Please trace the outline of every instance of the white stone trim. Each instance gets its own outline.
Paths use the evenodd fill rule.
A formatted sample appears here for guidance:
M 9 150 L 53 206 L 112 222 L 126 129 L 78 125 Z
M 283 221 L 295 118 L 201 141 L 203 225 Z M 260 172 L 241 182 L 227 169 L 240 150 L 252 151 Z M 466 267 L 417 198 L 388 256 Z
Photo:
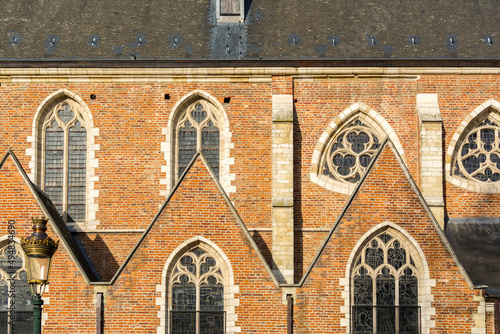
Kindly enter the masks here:
M 156 305 L 160 307 L 157 315 L 160 320 L 160 324 L 157 328 L 157 334 L 168 334 L 167 314 L 170 301 L 170 297 L 168 293 L 168 278 L 173 267 L 178 259 L 188 250 L 197 246 L 201 247 L 215 257 L 217 261 L 221 264 L 221 270 L 225 281 L 224 290 L 224 309 L 226 313 L 226 334 L 235 334 L 241 332 L 241 328 L 235 325 L 238 319 L 236 309 L 239 305 L 239 300 L 236 296 L 239 292 L 239 286 L 234 284 L 234 276 L 232 266 L 229 259 L 221 249 L 213 242 L 208 239 L 201 236 L 197 236 L 185 241 L 177 247 L 169 256 L 162 271 L 161 284 L 156 286 L 156 292 L 161 296 L 156 298 Z
M 327 127 L 320 137 L 313 152 L 311 162 L 311 170 L 310 177 L 311 181 L 331 191 L 338 192 L 344 194 L 351 194 L 357 184 L 349 184 L 338 181 L 324 175 L 319 175 L 320 165 L 320 161 L 325 153 L 325 149 L 329 141 L 335 134 L 352 120 L 358 117 L 364 121 L 368 125 L 383 139 L 387 136 L 391 139 L 396 149 L 404 161 L 406 161 L 402 145 L 394 130 L 382 115 L 364 103 L 359 102 L 352 105 L 337 115 Z
M 162 129 L 162 134 L 165 135 L 166 140 L 161 143 L 161 152 L 163 152 L 166 165 L 161 166 L 161 171 L 166 176 L 160 180 L 160 184 L 166 186 L 160 192 L 161 196 L 167 197 L 170 193 L 175 183 L 174 177 L 175 173 L 174 169 L 175 163 L 175 138 L 173 138 L 178 118 L 187 106 L 198 100 L 202 99 L 212 104 L 215 110 L 214 114 L 218 119 L 221 126 L 220 133 L 220 164 L 219 181 L 227 194 L 236 192 L 236 188 L 231 184 L 235 179 L 235 174 L 230 172 L 230 168 L 234 163 L 234 157 L 231 157 L 231 151 L 234 147 L 234 143 L 231 142 L 231 134 L 227 115 L 222 105 L 217 99 L 210 94 L 199 89 L 196 89 L 183 97 L 178 101 L 172 109 L 169 119 L 167 127 Z
M 356 257 L 361 249 L 373 238 L 385 230 L 389 230 L 404 246 L 411 254 L 414 260 L 419 276 L 418 281 L 418 303 L 421 308 L 421 334 L 429 334 L 431 329 L 435 327 L 435 320 L 431 320 L 431 316 L 435 316 L 435 309 L 432 305 L 434 298 L 430 289 L 436 286 L 436 280 L 430 278 L 430 273 L 428 264 L 424 253 L 413 237 L 405 230 L 395 223 L 389 222 L 384 222 L 367 231 L 358 241 L 351 252 L 346 267 L 344 277 L 339 279 L 339 283 L 344 289 L 342 293 L 344 300 L 344 305 L 340 307 L 340 311 L 344 316 L 341 320 L 341 326 L 345 328 L 345 333 L 350 333 L 351 321 L 351 314 L 350 310 L 351 302 L 351 271 Z
M 445 167 L 446 180 L 451 183 L 457 186 L 472 192 L 485 193 L 500 193 L 500 182 L 492 183 L 481 183 L 457 176 L 452 174 L 452 167 L 455 162 L 456 157 L 464 139 L 470 131 L 483 121 L 486 117 L 491 116 L 495 118 L 500 124 L 500 103 L 494 99 L 490 99 L 479 106 L 467 116 L 458 127 L 451 140 L 446 152 Z
M 118 68 L 25 68 L 0 68 L 0 73 L 3 81 L 15 83 L 62 83 L 110 83 L 174 83 L 180 80 L 187 83 L 230 83 L 234 76 L 238 78 L 239 82 L 258 83 L 271 83 L 273 75 L 285 76 L 290 75 L 294 76 L 295 80 L 305 80 L 309 81 L 342 78 L 371 78 L 375 77 L 391 79 L 416 80 L 422 75 L 500 75 L 500 67 L 366 67 L 296 67 L 292 66 L 274 67 L 249 67 L 229 67 L 223 68 L 219 67 L 181 68 L 130 68 L 126 67 Z
M 32 129 L 32 135 L 27 137 L 27 141 L 32 146 L 26 150 L 27 157 L 30 157 L 29 168 L 31 171 L 28 175 L 33 182 L 39 185 L 40 181 L 41 162 L 40 149 L 36 146 L 42 139 L 42 133 L 39 128 L 42 123 L 45 116 L 55 105 L 67 99 L 74 101 L 80 108 L 80 113 L 85 119 L 87 126 L 87 165 L 86 170 L 87 174 L 86 187 L 86 217 L 85 222 L 68 223 L 70 230 L 78 231 L 83 230 L 95 230 L 100 221 L 95 217 L 99 207 L 96 201 L 100 191 L 95 188 L 95 183 L 99 181 L 96 171 L 99 162 L 94 153 L 100 149 L 100 145 L 95 143 L 95 137 L 99 136 L 99 128 L 94 127 L 91 111 L 81 97 L 74 93 L 66 89 L 61 89 L 46 97 L 40 104 L 37 109 L 33 118 Z
M 480 295 L 475 295 L 472 299 L 476 302 L 478 302 L 477 313 L 473 314 L 474 326 L 472 327 L 471 334 L 486 334 L 487 332 L 487 326 L 486 321 L 487 317 L 486 312 L 487 314 L 487 304 L 485 299 L 484 296 Z

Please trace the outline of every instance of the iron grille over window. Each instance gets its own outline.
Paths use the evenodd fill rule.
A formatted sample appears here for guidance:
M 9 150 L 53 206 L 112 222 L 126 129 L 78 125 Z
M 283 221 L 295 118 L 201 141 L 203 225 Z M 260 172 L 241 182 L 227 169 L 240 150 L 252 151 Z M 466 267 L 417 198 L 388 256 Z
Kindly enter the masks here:
M 344 183 L 357 183 L 367 168 L 373 156 L 380 147 L 380 140 L 373 130 L 360 119 L 357 119 L 348 125 L 340 130 L 329 142 L 325 150 L 326 153 L 323 158 L 321 164 L 321 174 Z
M 177 141 L 176 178 L 181 175 L 197 151 L 201 150 L 208 162 L 211 168 L 217 177 L 219 176 L 220 148 L 220 127 L 212 110 L 212 106 L 204 101 L 198 101 L 187 108 L 185 112 L 181 115 L 177 124 Z
M 223 334 L 225 330 L 224 295 L 224 290 L 223 279 L 219 263 L 209 254 L 199 247 L 196 247 L 182 256 L 176 264 L 173 270 L 170 281 L 171 310 L 170 315 L 170 334 Z
M 420 333 L 420 314 L 418 304 L 418 285 L 417 272 L 413 259 L 399 241 L 386 232 L 371 240 L 357 257 L 352 276 L 352 332 L 358 334 L 373 333 L 382 334 L 380 333 L 416 334 Z
M 56 207 L 67 222 L 85 221 L 86 197 L 86 169 L 87 147 L 87 135 L 86 124 L 82 116 L 78 111 L 78 106 L 70 101 L 65 101 L 56 105 L 46 116 L 43 123 L 43 148 L 42 187 L 49 196 Z
M 465 137 L 455 160 L 453 171 L 454 174 L 473 181 L 484 183 L 500 182 L 500 128 L 497 121 L 490 116 L 470 131 Z
M 27 283 L 27 274 L 24 262 L 24 256 L 19 246 L 13 243 L 8 243 L 10 244 L 0 249 L 0 334 L 33 334 L 33 307 L 30 287 Z

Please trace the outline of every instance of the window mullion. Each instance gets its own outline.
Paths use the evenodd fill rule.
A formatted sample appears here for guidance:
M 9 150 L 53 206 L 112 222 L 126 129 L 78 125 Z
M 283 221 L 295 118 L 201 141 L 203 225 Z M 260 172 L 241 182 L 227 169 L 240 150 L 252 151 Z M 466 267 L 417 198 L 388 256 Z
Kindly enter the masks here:
M 63 213 L 64 221 L 67 222 L 68 218 L 68 188 L 69 180 L 68 182 L 69 176 L 69 127 L 64 127 L 64 140 L 63 163 L 63 197 L 62 201 Z
M 395 283 L 395 307 L 396 305 L 395 312 L 395 325 L 396 333 L 399 333 L 399 325 L 400 323 L 399 318 L 400 310 L 399 295 L 399 276 L 396 276 Z
M 202 148 L 202 142 L 201 144 L 202 136 L 202 126 L 199 124 L 197 124 L 197 151 L 200 151 Z
M 372 285 L 372 305 L 375 305 L 372 309 L 372 317 L 373 321 L 372 325 L 375 334 L 377 331 L 377 307 L 378 303 L 377 298 L 377 278 L 376 280 L 377 274 L 377 270 L 373 270 Z
M 199 260 L 197 257 L 197 265 L 196 269 L 197 273 L 197 281 L 195 282 L 196 290 L 196 333 L 199 334 L 200 332 L 200 312 L 199 314 L 200 308 L 200 278 L 201 274 L 200 265 L 198 262 Z

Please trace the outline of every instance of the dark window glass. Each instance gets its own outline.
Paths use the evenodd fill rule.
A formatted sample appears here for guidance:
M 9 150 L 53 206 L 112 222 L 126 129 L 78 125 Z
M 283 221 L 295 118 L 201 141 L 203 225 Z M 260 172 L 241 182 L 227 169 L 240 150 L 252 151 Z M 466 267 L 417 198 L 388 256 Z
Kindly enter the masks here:
M 198 247 L 188 252 L 180 258 L 175 267 L 170 281 L 172 286 L 171 290 L 172 302 L 170 316 L 171 333 L 189 333 L 198 334 L 205 333 L 209 334 L 220 333 L 224 333 L 225 327 L 224 298 L 224 287 L 222 281 L 222 276 L 218 264 L 214 257 L 210 256 L 204 251 Z
M 494 122 L 488 118 L 470 131 L 464 139 L 463 143 L 459 151 L 457 159 L 454 164 L 454 174 L 463 177 L 476 181 L 485 182 L 495 182 L 500 181 L 500 127 Z
M 87 131 L 83 125 L 78 119 L 74 111 L 68 103 L 64 103 L 55 107 L 53 112 L 48 114 L 44 125 L 45 133 L 44 152 L 45 156 L 44 160 L 44 182 L 43 187 L 45 191 L 51 199 L 56 208 L 67 222 L 84 221 L 86 208 L 86 176 L 87 144 Z
M 214 116 L 202 103 L 197 103 L 193 106 L 189 107 L 185 113 L 181 117 L 177 129 L 177 146 L 177 177 L 179 177 L 184 171 L 197 151 L 201 150 L 209 165 L 216 177 L 219 177 L 220 153 L 220 130 L 214 120 Z
M 383 233 L 372 240 L 367 244 L 356 260 L 355 270 L 352 280 L 352 325 L 353 333 L 360 334 L 377 333 L 390 334 L 419 334 L 420 316 L 418 302 L 418 281 L 414 267 L 414 262 L 400 242 L 387 233 Z
M 373 156 L 380 147 L 379 139 L 375 134 L 373 130 L 363 123 L 360 119 L 357 119 L 336 133 L 327 145 L 326 154 L 321 164 L 322 168 L 321 174 L 337 180 L 337 181 L 351 183 L 357 183 L 361 178 L 371 161 Z

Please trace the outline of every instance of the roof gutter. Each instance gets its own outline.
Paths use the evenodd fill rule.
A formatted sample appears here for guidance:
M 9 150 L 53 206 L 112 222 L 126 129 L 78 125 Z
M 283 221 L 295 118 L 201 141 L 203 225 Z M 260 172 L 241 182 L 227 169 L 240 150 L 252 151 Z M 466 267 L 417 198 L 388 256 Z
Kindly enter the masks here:
M 185 59 L 145 59 L 137 60 L 123 59 L 87 58 L 67 60 L 63 59 L 36 59 L 0 58 L 0 68 L 219 68 L 262 67 L 500 67 L 500 58 L 457 58 L 451 59 L 437 58 L 413 58 L 401 59 L 379 58 L 364 59 L 358 58 L 320 59 L 269 59 L 229 60 Z

